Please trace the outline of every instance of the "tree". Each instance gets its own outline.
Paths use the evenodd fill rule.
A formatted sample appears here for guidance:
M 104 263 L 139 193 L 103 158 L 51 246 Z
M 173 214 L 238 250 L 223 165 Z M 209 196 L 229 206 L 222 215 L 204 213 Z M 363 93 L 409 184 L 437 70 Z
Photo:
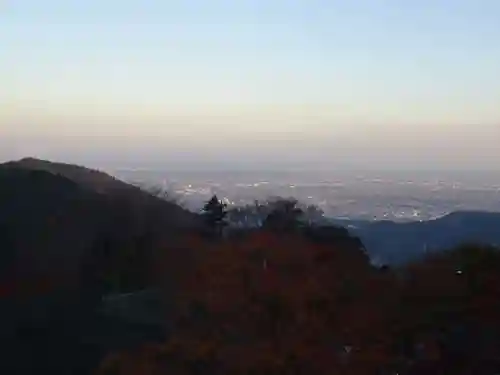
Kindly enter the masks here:
M 312 205 L 307 205 L 304 209 L 304 218 L 305 220 L 309 225 L 314 224 L 323 223 L 325 220 L 325 214 L 323 210 L 317 206 L 310 204 Z
M 227 213 L 226 209 L 227 205 L 218 199 L 218 198 L 215 194 L 204 206 L 202 210 L 202 214 L 206 227 L 209 231 L 211 235 L 217 236 L 221 236 L 223 228 L 228 224 L 226 219 Z
M 279 198 L 274 201 L 269 203 L 271 210 L 264 222 L 263 225 L 267 229 L 283 231 L 295 231 L 300 225 L 300 220 L 304 214 L 304 211 L 298 205 L 298 201 L 293 198 Z

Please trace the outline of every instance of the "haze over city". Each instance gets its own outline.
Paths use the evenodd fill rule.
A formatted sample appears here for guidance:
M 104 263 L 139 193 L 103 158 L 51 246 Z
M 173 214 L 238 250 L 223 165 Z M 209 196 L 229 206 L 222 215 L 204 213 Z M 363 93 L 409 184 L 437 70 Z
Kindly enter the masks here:
M 353 0 L 263 1 L 84 1 L 4 1 L 0 10 L 0 42 L 5 52 L 0 64 L 0 160 L 34 156 L 107 168 L 159 167 L 169 169 L 197 168 L 260 169 L 284 168 L 329 169 L 341 168 L 378 169 L 498 170 L 500 130 L 500 44 L 500 4 L 493 0 L 471 1 L 421 1 L 417 2 Z

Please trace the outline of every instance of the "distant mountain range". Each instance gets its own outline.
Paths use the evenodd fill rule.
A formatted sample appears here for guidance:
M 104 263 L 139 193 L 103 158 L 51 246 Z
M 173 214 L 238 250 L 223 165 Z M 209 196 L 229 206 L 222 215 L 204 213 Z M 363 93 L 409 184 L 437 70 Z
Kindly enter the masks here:
M 420 258 L 427 252 L 441 251 L 465 243 L 472 243 L 500 245 L 500 212 L 466 211 L 458 211 L 434 220 L 399 223 L 391 221 L 373 221 L 332 219 L 333 223 L 347 227 L 353 235 L 359 236 L 370 254 L 374 262 L 395 265 L 405 263 Z

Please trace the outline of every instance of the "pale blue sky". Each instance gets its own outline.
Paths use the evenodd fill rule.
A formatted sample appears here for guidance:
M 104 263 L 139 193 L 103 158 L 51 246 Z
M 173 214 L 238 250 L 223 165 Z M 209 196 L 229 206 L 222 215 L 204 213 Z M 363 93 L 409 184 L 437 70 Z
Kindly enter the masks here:
M 179 159 L 192 163 L 222 163 L 234 166 L 272 161 L 278 164 L 341 164 L 376 168 L 381 165 L 392 167 L 495 168 L 500 155 L 500 2 L 496 0 L 348 0 L 186 0 L 182 1 L 154 0 L 5 0 L 0 5 L 0 160 L 27 155 L 106 164 L 155 163 L 177 164 Z

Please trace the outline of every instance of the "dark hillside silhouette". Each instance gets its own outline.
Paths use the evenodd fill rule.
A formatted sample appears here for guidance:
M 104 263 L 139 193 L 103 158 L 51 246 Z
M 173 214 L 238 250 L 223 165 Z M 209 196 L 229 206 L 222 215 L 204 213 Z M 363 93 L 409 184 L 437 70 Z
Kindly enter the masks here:
M 50 174 L 46 172 L 9 167 L 0 167 L 0 225 L 4 234 L 0 240 L 3 250 L 12 254 L 17 263 L 23 265 L 23 272 L 28 272 L 29 268 L 34 267 L 29 271 L 42 272 L 52 270 L 55 265 L 62 270 L 67 266 L 68 275 L 74 274 L 79 259 L 90 245 L 93 237 L 99 228 L 105 224 L 106 217 L 99 214 L 103 201 L 98 194 L 94 193 L 63 177 Z
M 23 159 L 6 163 L 2 166 L 21 168 L 29 170 L 36 170 L 48 172 L 57 175 L 61 175 L 83 187 L 102 193 L 111 193 L 129 188 L 119 180 L 105 173 L 84 167 L 75 165 L 33 158 L 23 158 Z
M 2 239 L 5 257 L 13 257 L 23 264 L 23 272 L 28 272 L 28 268 L 33 267 L 33 272 L 53 271 L 56 266 L 58 271 L 72 275 L 76 275 L 82 256 L 86 255 L 101 242 L 106 241 L 124 253 L 126 248 L 148 247 L 147 243 L 156 241 L 161 237 L 173 236 L 196 227 L 198 220 L 197 216 L 179 207 L 102 173 L 75 166 L 32 159 L 24 159 L 19 162 L 11 162 L 0 165 L 0 227 L 4 235 Z
M 0 225 L 3 229 L 0 244 L 3 260 L 7 261 L 2 267 L 0 278 L 1 291 L 0 328 L 2 342 L 6 343 L 0 367 L 2 373 L 31 373 L 37 368 L 56 371 L 56 366 L 64 366 L 62 361 L 53 362 L 49 354 L 50 350 L 59 352 L 69 360 L 78 360 L 71 354 L 83 349 L 71 341 L 71 336 L 77 329 L 80 314 L 84 315 L 80 298 L 76 298 L 85 287 L 80 285 L 80 265 L 86 251 L 91 245 L 93 237 L 105 220 L 101 209 L 103 202 L 98 195 L 61 176 L 57 176 L 46 172 L 15 168 L 9 165 L 0 167 Z
M 38 170 L 48 172 L 54 175 L 62 176 L 72 181 L 81 187 L 98 193 L 103 194 L 113 200 L 128 204 L 132 208 L 137 208 L 142 209 L 145 207 L 154 210 L 159 214 L 163 224 L 178 227 L 191 227 L 196 219 L 196 216 L 176 204 L 161 198 L 136 186 L 124 182 L 103 172 L 75 165 L 55 162 L 33 158 L 25 158 L 18 161 L 6 163 L 0 166 L 4 168 L 14 167 L 29 170 Z
M 0 367 L 1 372 L 30 374 L 36 372 L 83 374 L 85 367 L 94 366 L 100 354 L 109 349 L 99 336 L 109 336 L 111 346 L 126 342 L 128 329 L 138 330 L 138 337 L 156 337 L 143 328 L 134 328 L 131 324 L 114 319 L 110 322 L 95 310 L 101 303 L 101 298 L 105 293 L 130 291 L 144 288 L 152 282 L 150 272 L 156 245 L 163 242 L 175 243 L 176 238 L 197 227 L 197 215 L 99 172 L 93 172 L 81 167 L 30 159 L 0 165 L 0 306 L 0 334 L 2 341 L 10 343 Z

